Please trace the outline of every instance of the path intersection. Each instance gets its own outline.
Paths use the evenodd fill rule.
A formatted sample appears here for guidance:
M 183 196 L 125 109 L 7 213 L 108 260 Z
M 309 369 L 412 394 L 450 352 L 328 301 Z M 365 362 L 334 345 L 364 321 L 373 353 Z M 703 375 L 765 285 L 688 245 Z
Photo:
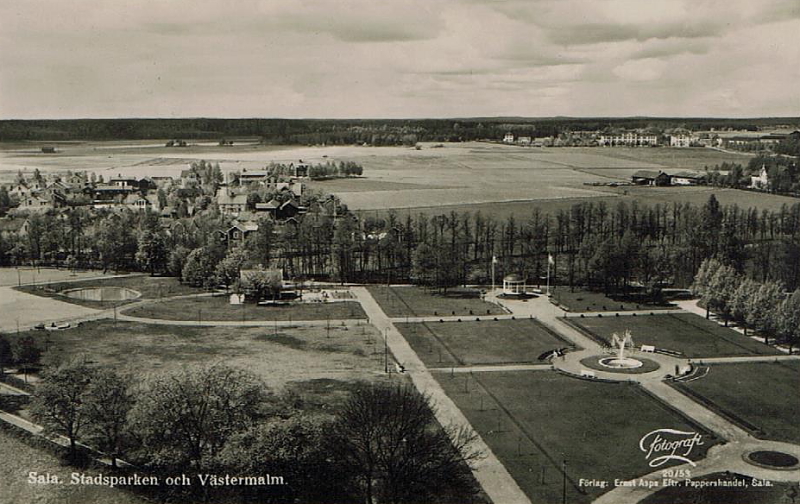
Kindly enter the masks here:
M 476 435 L 475 448 L 484 454 L 473 466 L 474 475 L 492 501 L 507 504 L 530 504 L 530 500 L 489 446 L 472 427 L 465 415 L 443 389 L 435 375 L 465 373 L 488 373 L 497 372 L 538 373 L 556 370 L 566 374 L 586 378 L 586 373 L 596 380 L 636 382 L 648 392 L 720 438 L 724 443 L 711 448 L 703 459 L 677 467 L 669 467 L 672 471 L 691 468 L 692 478 L 725 471 L 764 480 L 790 482 L 800 481 L 800 467 L 784 470 L 771 469 L 747 463 L 746 457 L 751 452 L 772 450 L 790 454 L 800 459 L 800 445 L 759 439 L 737 425 L 670 386 L 665 380 L 678 369 L 689 368 L 692 361 L 683 357 L 658 353 L 634 352 L 632 356 L 657 363 L 653 370 L 632 374 L 587 367 L 582 361 L 591 358 L 609 356 L 609 349 L 568 323 L 566 317 L 570 315 L 544 297 L 523 301 L 504 299 L 490 293 L 485 299 L 503 307 L 508 313 L 490 316 L 494 320 L 534 319 L 562 338 L 574 344 L 575 349 L 544 363 L 488 364 L 452 367 L 428 367 L 394 324 L 403 323 L 448 322 L 462 321 L 460 317 L 407 317 L 389 318 L 366 287 L 350 286 L 350 290 L 365 312 L 369 323 L 383 334 L 392 356 L 420 392 L 429 396 L 434 401 L 437 418 L 442 425 L 469 426 Z M 21 306 L 35 307 L 35 313 L 48 313 L 56 320 L 85 321 L 116 317 L 121 320 L 151 324 L 219 326 L 289 326 L 352 325 L 361 324 L 364 320 L 256 321 L 178 321 L 141 318 L 117 313 L 112 310 L 93 310 L 13 290 L 7 285 L 0 294 L 6 300 L 0 310 L 12 311 Z M 598 497 L 594 502 L 598 504 L 633 504 L 664 487 L 638 485 L 616 487 Z M 800 359 L 797 355 L 753 356 L 703 358 L 703 364 L 769 362 Z M 1 411 L 3 420 L 37 433 L 41 427 Z M 697 305 L 682 303 L 679 310 L 666 310 L 659 313 L 699 313 Z M 29 310 L 14 313 L 24 326 L 32 325 L 34 319 L 28 316 Z M 0 324 L 0 330 L 11 331 L 16 322 L 5 316 Z M 659 470 L 636 478 L 657 481 L 664 476 Z M 17 394 L 25 392 L 6 386 L 0 393 Z M 619 313 L 621 315 L 649 315 L 647 311 Z M 158 300 L 142 300 L 126 306 L 156 302 Z

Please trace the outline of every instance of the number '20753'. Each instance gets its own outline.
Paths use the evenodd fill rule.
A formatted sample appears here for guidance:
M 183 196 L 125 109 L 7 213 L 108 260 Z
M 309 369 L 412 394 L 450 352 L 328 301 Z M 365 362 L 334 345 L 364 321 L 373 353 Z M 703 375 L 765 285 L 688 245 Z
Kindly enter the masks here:
M 691 478 L 691 471 L 687 469 L 668 469 L 662 471 L 662 477 L 675 478 Z

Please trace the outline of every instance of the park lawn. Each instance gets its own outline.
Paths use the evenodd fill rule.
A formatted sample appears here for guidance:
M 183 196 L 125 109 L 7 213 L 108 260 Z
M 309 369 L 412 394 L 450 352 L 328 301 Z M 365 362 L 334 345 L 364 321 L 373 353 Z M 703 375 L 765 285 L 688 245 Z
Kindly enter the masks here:
M 3 461 L 0 465 L 0 502 L 7 503 L 68 504 L 88 503 L 101 504 L 143 504 L 148 502 L 122 489 L 89 485 L 69 485 L 70 475 L 73 471 L 82 472 L 89 476 L 98 475 L 100 471 L 92 469 L 77 469 L 62 465 L 58 457 L 41 449 L 36 449 L 1 429 L 0 430 L 0 451 Z M 28 483 L 28 473 L 34 470 L 40 474 L 49 473 L 58 477 L 64 484 L 34 485 Z
M 484 364 L 523 363 L 536 363 L 540 355 L 548 351 L 573 345 L 559 337 L 536 320 L 528 319 L 495 321 L 486 319 L 479 321 L 451 322 L 399 323 L 395 324 L 418 355 L 428 367 L 445 367 Z
M 482 316 L 506 313 L 500 306 L 482 300 L 480 292 L 474 289 L 455 288 L 449 289 L 447 294 L 441 294 L 429 291 L 422 288 L 413 286 L 389 287 L 382 285 L 369 285 L 368 290 L 389 317 L 398 318 L 408 316 Z
M 20 335 L 30 334 L 57 355 L 65 359 L 83 359 L 92 364 L 110 366 L 141 379 L 153 374 L 216 364 L 224 364 L 244 368 L 261 377 L 269 387 L 277 391 L 285 390 L 290 382 L 307 382 L 324 379 L 348 382 L 357 381 L 371 382 L 384 379 L 383 347 L 377 330 L 366 324 L 351 327 L 331 326 L 329 331 L 324 327 L 299 327 L 285 328 L 209 327 L 161 325 L 105 320 L 85 322 L 78 327 L 56 332 L 31 331 Z M 18 336 L 7 335 L 12 340 Z
M 553 292 L 552 298 L 569 311 L 576 312 L 626 311 L 645 310 L 675 309 L 675 306 L 669 303 L 657 304 L 621 297 L 617 299 L 613 299 L 600 292 L 585 290 L 581 289 L 572 291 L 567 287 L 560 287 Z
M 437 375 L 438 381 L 532 501 L 550 503 L 561 502 L 562 482 L 561 463 L 567 460 L 567 503 L 589 503 L 607 490 L 579 485 L 580 478 L 602 480 L 629 479 L 653 472 L 638 446 L 640 438 L 656 429 L 670 428 L 702 433 L 704 444 L 690 455 L 694 459 L 702 459 L 706 450 L 719 442 L 713 436 L 648 394 L 637 385 L 621 382 L 617 383 L 583 380 L 550 371 L 531 372 L 490 372 L 467 375 Z
M 121 277 L 71 281 L 50 283 L 45 285 L 29 285 L 16 288 L 30 294 L 57 299 L 69 303 L 92 308 L 109 308 L 135 302 L 136 299 L 124 301 L 95 301 L 69 298 L 59 293 L 67 290 L 80 288 L 103 287 L 125 287 L 142 293 L 140 299 L 155 299 L 166 297 L 195 294 L 203 291 L 199 289 L 179 282 L 176 277 L 154 277 L 144 274 L 138 274 L 129 276 Z
M 790 361 L 777 363 L 764 362 L 754 363 L 718 364 L 712 365 L 708 374 L 703 378 L 689 382 L 674 384 L 679 390 L 688 391 L 692 395 L 698 395 L 711 407 L 736 421 L 740 419 L 761 431 L 754 434 L 762 438 L 800 444 L 800 402 L 796 399 L 800 388 L 800 362 Z
M 687 313 L 614 317 L 609 315 L 602 317 L 570 318 L 569 322 L 593 334 L 610 345 L 613 333 L 621 334 L 625 329 L 630 329 L 635 346 L 652 345 L 658 348 L 680 352 L 690 358 L 755 355 L 764 355 L 781 354 L 778 350 L 694 314 Z
M 800 487 L 799 483 L 777 482 L 771 482 L 773 486 L 750 486 L 753 478 L 746 476 L 728 472 L 724 473 L 714 473 L 693 479 L 692 481 L 723 481 L 744 480 L 748 486 L 742 487 L 713 487 L 697 488 L 689 487 L 684 484 L 666 488 L 648 496 L 639 502 L 641 504 L 669 504 L 682 503 L 705 504 L 763 504 L 792 503 L 800 493 Z
M 145 318 L 171 320 L 239 321 L 306 320 L 321 320 L 366 319 L 366 315 L 358 302 L 350 301 L 342 301 L 322 303 L 294 303 L 283 306 L 261 306 L 251 303 L 240 305 L 230 305 L 228 296 L 201 296 L 166 300 L 155 303 L 148 303 L 127 309 L 123 313 L 130 316 Z

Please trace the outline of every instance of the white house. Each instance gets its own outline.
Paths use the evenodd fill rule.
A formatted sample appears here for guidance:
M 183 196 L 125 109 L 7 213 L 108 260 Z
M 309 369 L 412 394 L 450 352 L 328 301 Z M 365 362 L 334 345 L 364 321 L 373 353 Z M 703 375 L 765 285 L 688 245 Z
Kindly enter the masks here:
M 758 176 L 751 176 L 751 182 L 749 187 L 755 189 L 766 190 L 768 187 L 768 173 L 764 164 L 761 169 Z
M 509 133 L 506 133 L 503 139 L 503 142 L 509 144 L 515 143 L 514 142 L 515 138 L 513 134 L 514 133 L 507 132 Z
M 697 138 L 689 134 L 674 134 L 669 137 L 671 147 L 690 147 L 697 142 Z
M 624 132 L 624 133 L 605 135 L 600 135 L 598 139 L 599 145 L 604 146 L 643 146 L 658 145 L 658 136 L 651 134 L 642 134 L 635 132 Z

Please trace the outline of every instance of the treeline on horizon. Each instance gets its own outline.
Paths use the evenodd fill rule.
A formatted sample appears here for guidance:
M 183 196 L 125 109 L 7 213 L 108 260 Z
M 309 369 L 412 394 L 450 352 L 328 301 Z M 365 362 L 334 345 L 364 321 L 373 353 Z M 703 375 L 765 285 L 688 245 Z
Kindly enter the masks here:
M 140 140 L 145 139 L 216 140 L 235 137 L 259 137 L 262 142 L 272 144 L 352 144 L 389 145 L 412 144 L 419 141 L 466 141 L 482 139 L 500 139 L 506 131 L 539 136 L 555 136 L 565 131 L 588 130 L 602 130 L 606 128 L 653 129 L 687 128 L 692 130 L 725 129 L 729 128 L 754 131 L 772 126 L 800 123 L 800 118 L 664 118 L 642 117 L 612 118 L 573 118 L 565 117 L 543 118 L 498 117 L 492 118 L 414 119 L 299 119 L 259 118 L 233 119 L 198 118 L 176 119 L 90 119 L 0 120 L 0 141 Z

